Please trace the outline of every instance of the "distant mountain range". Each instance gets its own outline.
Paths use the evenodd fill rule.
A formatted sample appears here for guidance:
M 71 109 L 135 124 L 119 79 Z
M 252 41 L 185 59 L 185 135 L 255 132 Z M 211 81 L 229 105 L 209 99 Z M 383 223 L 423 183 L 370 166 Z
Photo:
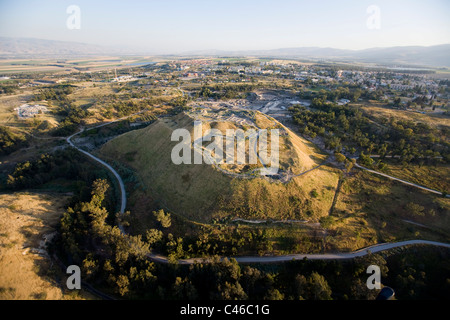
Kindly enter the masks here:
M 424 46 L 405 46 L 382 48 L 373 48 L 361 50 L 348 50 L 332 48 L 309 47 L 291 48 L 286 48 L 270 50 L 227 51 L 212 50 L 187 52 L 186 55 L 194 55 L 203 56 L 207 55 L 222 56 L 259 56 L 289 58 L 301 58 L 315 60 L 330 60 L 346 62 L 355 62 L 374 63 L 386 65 L 404 65 L 419 66 L 442 67 L 450 67 L 450 44 L 439 45 L 426 47 Z
M 66 55 L 69 56 L 92 55 L 117 54 L 126 53 L 126 51 L 104 46 L 82 43 L 65 41 L 49 40 L 30 38 L 16 38 L 0 37 L 0 56 L 14 56 L 31 58 L 29 57 L 50 56 L 62 56 Z
M 266 50 L 229 51 L 213 50 L 206 50 L 185 52 L 177 55 L 182 56 L 248 56 L 282 58 L 298 58 L 314 60 L 328 60 L 346 62 L 354 62 L 373 63 L 387 65 L 400 65 L 442 67 L 450 67 L 450 44 L 430 46 L 403 46 L 384 48 L 375 48 L 360 50 L 347 50 L 332 48 L 309 47 L 289 48 Z M 65 55 L 76 56 L 84 55 L 153 54 L 142 50 L 135 50 L 131 48 L 120 49 L 116 47 L 110 47 L 74 42 L 36 39 L 32 38 L 12 38 L 0 37 L 0 57 L 8 56 L 34 58 L 42 56 L 61 56 Z

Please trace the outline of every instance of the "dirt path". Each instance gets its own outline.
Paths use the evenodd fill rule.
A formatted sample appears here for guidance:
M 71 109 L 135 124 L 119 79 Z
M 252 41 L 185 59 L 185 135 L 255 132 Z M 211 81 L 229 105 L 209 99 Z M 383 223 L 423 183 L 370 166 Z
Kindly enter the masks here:
M 398 181 L 404 184 L 412 186 L 423 190 L 437 194 L 442 196 L 444 195 L 442 192 L 432 189 L 413 183 L 382 173 L 371 169 L 369 169 L 360 165 L 355 162 L 355 167 L 359 168 L 366 171 L 382 176 L 392 180 Z M 450 197 L 449 193 L 448 195 L 447 193 L 446 197 Z

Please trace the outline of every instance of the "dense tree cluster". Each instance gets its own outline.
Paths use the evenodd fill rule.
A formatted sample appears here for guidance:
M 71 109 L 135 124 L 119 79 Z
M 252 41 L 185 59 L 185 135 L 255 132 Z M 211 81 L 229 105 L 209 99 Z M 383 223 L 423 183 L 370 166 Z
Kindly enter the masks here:
M 272 250 L 272 245 L 269 239 L 269 234 L 263 229 L 241 228 L 238 226 L 219 226 L 215 227 L 203 226 L 198 231 L 195 237 L 186 237 L 183 241 L 183 256 L 187 257 L 219 255 L 235 255 L 241 252 L 253 252 L 262 253 Z M 168 253 L 172 252 L 169 249 Z
M 0 126 L 0 156 L 3 155 L 7 155 L 21 148 L 26 146 L 27 144 L 26 138 L 22 135 L 19 135 L 12 132 L 9 128 L 4 126 Z
M 239 84 L 227 85 L 215 84 L 217 85 L 203 86 L 200 90 L 196 95 L 196 98 L 200 97 L 205 99 L 212 98 L 218 100 L 238 99 L 247 98 L 248 94 L 258 87 L 257 85 L 249 84 Z
M 156 229 L 149 229 L 144 237 L 123 235 L 117 226 L 110 224 L 107 218 L 110 214 L 102 205 L 108 185 L 105 180 L 96 180 L 93 184 L 90 201 L 81 202 L 68 209 L 61 220 L 60 228 L 59 253 L 66 257 L 68 262 L 81 264 L 84 279 L 104 290 L 129 298 L 176 299 L 201 300 L 218 299 L 243 300 L 247 299 L 256 300 L 306 299 L 311 300 L 350 299 L 376 299 L 378 290 L 369 290 L 366 285 L 367 275 L 366 270 L 369 265 L 376 265 L 380 267 L 383 284 L 392 286 L 400 299 L 427 297 L 438 298 L 448 297 L 448 270 L 449 252 L 442 249 L 427 250 L 419 253 L 413 248 L 411 253 L 405 252 L 385 258 L 377 253 L 347 261 L 295 261 L 268 267 L 263 265 L 241 266 L 233 259 L 211 257 L 210 263 L 197 263 L 187 266 L 177 264 L 174 258 L 169 265 L 151 263 L 146 256 L 163 237 L 162 232 Z M 169 217 L 162 211 L 153 213 L 158 217 Z M 427 260 L 418 259 L 421 254 L 427 254 Z M 174 241 L 173 246 L 180 242 L 169 237 L 168 242 Z
M 404 252 L 400 255 L 393 255 L 385 258 L 377 253 L 347 261 L 294 261 L 269 267 L 262 265 L 239 265 L 235 260 L 213 256 L 208 263 L 197 263 L 187 266 L 177 264 L 174 258 L 169 265 L 151 263 L 146 256 L 163 237 L 162 232 L 156 229 L 149 229 L 144 237 L 123 235 L 117 226 L 107 223 L 108 212 L 102 205 L 108 185 L 105 180 L 96 180 L 93 184 L 90 201 L 79 203 L 67 210 L 61 221 L 60 253 L 64 252 L 70 263 L 80 263 L 85 279 L 105 290 L 111 290 L 118 295 L 129 298 L 135 298 L 206 300 L 212 299 L 227 300 L 286 300 L 375 299 L 379 291 L 368 289 L 366 285 L 367 275 L 366 270 L 369 265 L 376 265 L 380 267 L 383 284 L 392 286 L 398 292 L 396 296 L 401 299 L 426 297 L 431 298 L 440 298 L 448 296 L 447 285 L 449 252 L 444 249 L 427 250 L 428 262 L 420 261 L 414 248 L 412 253 Z M 169 246 L 180 244 L 177 240 L 168 237 Z M 164 211 L 153 213 L 158 217 L 167 217 Z M 388 261 L 392 261 L 392 268 Z
M 76 202 L 87 198 L 89 193 L 90 185 L 95 179 L 107 177 L 107 171 L 100 170 L 87 160 L 85 156 L 73 148 L 66 149 L 57 151 L 52 154 L 42 154 L 38 159 L 22 162 L 17 164 L 12 172 L 2 179 L 0 185 L 4 188 L 15 190 L 37 188 L 48 182 L 58 179 L 64 179 L 72 182 L 69 188 L 76 193 L 71 202 Z M 113 208 L 115 205 L 114 197 L 108 197 L 108 208 Z
M 435 248 L 431 250 L 427 247 L 416 247 L 406 251 L 399 255 L 393 255 L 387 258 L 390 268 L 396 271 L 388 274 L 386 281 L 396 292 L 396 296 L 400 299 L 448 299 L 450 295 L 450 254 L 449 250 Z
M 117 295 L 131 297 L 136 295 L 156 298 L 191 299 L 283 299 L 282 284 L 277 282 L 275 275 L 249 267 L 242 268 L 233 260 L 214 258 L 209 264 L 197 263 L 185 268 L 176 265 L 158 268 L 146 258 L 153 244 L 161 238 L 161 233 L 154 229 L 148 230 L 144 239 L 141 235 L 133 236 L 122 234 L 117 226 L 110 225 L 107 221 L 109 213 L 102 205 L 108 185 L 105 180 L 97 180 L 93 183 L 90 201 L 78 203 L 74 206 L 67 209 L 60 222 L 59 254 L 67 257 L 67 263 L 82 265 L 83 277 L 96 285 L 112 287 Z M 298 276 L 299 280 L 296 286 L 298 297 L 316 299 L 330 299 L 332 291 L 324 277 L 315 271 L 306 277 Z M 161 210 L 154 216 L 168 218 Z
M 71 262 L 81 266 L 86 279 L 90 280 L 95 283 L 106 283 L 114 288 L 119 295 L 123 296 L 132 291 L 138 291 L 143 288 L 149 288 L 155 280 L 153 263 L 149 262 L 146 256 L 149 252 L 150 244 L 141 238 L 142 236 L 131 236 L 123 234 L 117 226 L 110 225 L 107 221 L 109 213 L 103 206 L 106 191 L 109 187 L 107 181 L 98 179 L 94 181 L 92 188 L 92 196 L 90 201 L 77 203 L 74 207 L 69 207 L 62 217 L 60 224 L 61 248 Z
M 379 123 L 365 116 L 360 108 L 352 106 L 341 106 L 331 103 L 326 103 L 322 98 L 314 98 L 311 105 L 312 109 L 307 109 L 301 106 L 294 106 L 290 108 L 294 120 L 300 127 L 300 132 L 312 138 L 320 136 L 324 139 L 326 147 L 339 153 L 345 148 L 347 153 L 353 154 L 358 150 L 368 155 L 375 154 L 380 155 L 383 159 L 386 155 L 399 157 L 400 161 L 411 162 L 425 159 L 430 162 L 437 162 L 441 160 L 450 161 L 450 144 L 445 138 L 446 132 L 429 126 L 423 123 L 417 123 L 407 120 L 391 118 L 378 120 Z
M 83 119 L 91 115 L 90 112 L 78 106 L 74 106 L 72 103 L 68 102 L 63 104 L 55 111 L 57 115 L 63 117 L 59 125 L 52 133 L 53 136 L 68 136 L 76 132 L 79 125 Z
M 0 85 L 0 94 L 3 94 L 10 95 L 14 94 L 17 89 L 18 89 L 18 85 L 16 84 L 10 84 L 4 83 Z
M 144 104 L 130 100 L 128 101 L 119 101 L 112 104 L 112 108 L 114 109 L 117 114 L 118 117 L 124 117 L 132 114 L 142 110 L 146 107 L 147 107 L 147 104 Z
M 347 86 L 344 87 L 338 87 L 333 90 L 326 90 L 322 89 L 318 91 L 300 91 L 299 97 L 303 99 L 312 99 L 317 98 L 323 101 L 327 101 L 328 100 L 334 102 L 338 101 L 340 99 L 347 99 L 355 103 L 363 95 L 367 94 L 367 92 L 362 90 L 358 87 L 354 88 Z
M 72 93 L 74 92 L 74 86 L 70 85 L 57 85 L 39 90 L 39 92 L 35 94 L 33 100 L 36 101 L 40 101 L 45 100 L 49 101 L 51 100 L 63 102 L 67 102 L 68 100 L 67 96 Z

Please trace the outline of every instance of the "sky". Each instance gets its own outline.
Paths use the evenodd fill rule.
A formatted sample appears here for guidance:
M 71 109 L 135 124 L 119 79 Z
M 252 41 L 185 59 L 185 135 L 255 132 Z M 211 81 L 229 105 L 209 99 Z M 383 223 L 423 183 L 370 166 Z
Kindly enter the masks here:
M 329 47 L 354 50 L 377 47 L 420 45 L 426 46 L 450 43 L 450 0 L 339 0 L 278 0 L 274 1 L 262 0 L 120 0 L 0 0 L 0 37 L 21 37 L 80 42 L 92 44 L 141 49 L 156 53 L 179 53 L 200 50 L 252 50 L 303 47 Z M 73 11 L 66 13 L 70 4 L 79 7 L 79 16 L 75 16 Z

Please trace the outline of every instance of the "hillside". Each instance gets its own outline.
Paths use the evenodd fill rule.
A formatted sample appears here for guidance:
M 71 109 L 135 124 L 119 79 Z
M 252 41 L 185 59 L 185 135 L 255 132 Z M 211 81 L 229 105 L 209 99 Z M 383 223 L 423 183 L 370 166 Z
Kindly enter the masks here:
M 443 45 L 425 46 L 400 46 L 394 47 L 372 48 L 361 50 L 348 50 L 332 48 L 310 47 L 284 48 L 268 50 L 230 51 L 207 50 L 190 52 L 185 53 L 185 55 L 204 56 L 249 56 L 289 58 L 298 58 L 316 60 L 328 59 L 332 61 L 353 62 L 372 63 L 376 63 L 384 65 L 408 65 L 438 67 L 450 67 L 450 44 L 441 44 Z
M 77 292 L 65 290 L 65 274 L 53 261 L 49 260 L 45 248 L 47 241 L 55 235 L 55 228 L 64 211 L 63 207 L 68 198 L 66 195 L 56 194 L 32 193 L 28 192 L 22 193 L 0 194 L 0 300 L 54 300 L 91 299 L 96 298 L 84 290 Z M 52 280 L 55 277 L 58 281 Z
M 204 164 L 186 164 L 176 165 L 171 162 L 171 150 L 178 142 L 171 142 L 171 134 L 175 128 L 186 128 L 193 134 L 193 118 L 183 114 L 172 118 L 161 119 L 146 128 L 127 133 L 106 143 L 100 151 L 101 156 L 110 160 L 115 160 L 133 169 L 140 182 L 144 185 L 146 197 L 154 199 L 163 207 L 176 214 L 181 215 L 190 220 L 202 222 L 209 222 L 214 218 L 272 219 L 277 220 L 292 219 L 317 221 L 321 216 L 328 214 L 334 195 L 338 180 L 338 175 L 333 169 L 324 165 L 303 175 L 292 178 L 286 183 L 256 175 L 250 177 L 237 174 L 242 168 L 235 168 L 228 174 L 216 166 Z M 323 163 L 325 156 L 319 153 L 308 142 L 288 130 L 283 137 L 280 136 L 280 170 L 300 174 Z M 209 126 L 222 130 L 236 126 L 230 122 L 211 122 Z M 204 125 L 203 130 L 207 129 L 208 125 Z M 257 113 L 255 120 L 261 115 Z
M 82 43 L 65 41 L 49 40 L 30 38 L 16 38 L 0 37 L 0 55 L 7 56 L 29 56 L 36 57 L 36 55 L 42 56 L 53 55 L 91 55 L 114 54 L 120 53 L 118 49 L 109 48 L 97 45 Z
M 450 67 L 450 43 L 430 46 L 406 46 L 371 48 L 360 50 L 349 50 L 326 47 L 303 47 L 281 48 L 266 50 L 238 50 L 234 51 L 222 50 L 199 50 L 180 53 L 179 56 L 221 56 L 238 57 L 247 56 L 297 59 L 326 60 L 346 62 L 375 63 L 385 65 L 408 65 L 421 67 L 425 66 L 434 67 Z M 39 57 L 58 56 L 89 56 L 120 55 L 132 56 L 136 54 L 149 55 L 154 55 L 153 50 L 126 46 L 106 46 L 68 41 L 50 40 L 31 38 L 20 38 L 0 37 L 0 56 L 7 57 L 26 57 L 35 59 Z

